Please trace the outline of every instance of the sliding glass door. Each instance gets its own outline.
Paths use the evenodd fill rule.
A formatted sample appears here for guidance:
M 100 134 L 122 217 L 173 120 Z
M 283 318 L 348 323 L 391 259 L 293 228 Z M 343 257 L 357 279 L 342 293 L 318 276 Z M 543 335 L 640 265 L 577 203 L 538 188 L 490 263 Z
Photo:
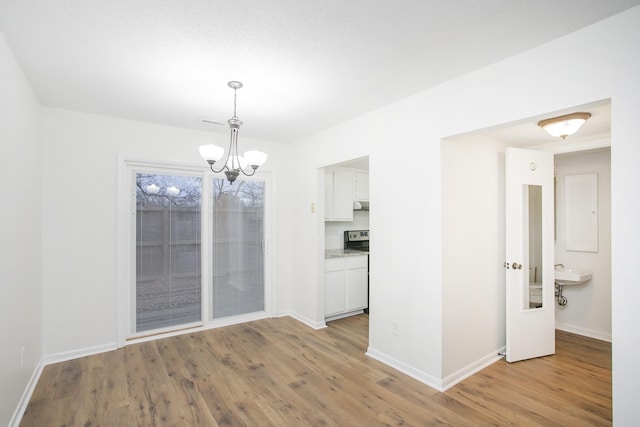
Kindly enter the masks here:
M 212 246 L 212 318 L 217 319 L 237 315 L 261 311 L 265 310 L 265 264 L 264 260 L 265 204 L 265 182 L 256 180 L 238 180 L 230 185 L 225 178 L 212 178 L 212 226 L 211 230 Z
M 135 268 L 135 332 L 140 332 L 178 326 L 201 321 L 201 204 L 202 182 L 201 177 L 162 174 L 156 173 L 136 173 L 135 179 L 136 197 Z
M 268 216 L 266 194 L 269 188 L 268 179 L 239 179 L 230 185 L 226 178 L 211 175 L 201 170 L 132 162 L 126 166 L 128 203 L 123 203 L 119 223 L 129 225 L 129 231 L 118 233 L 128 241 L 128 248 L 122 247 L 121 270 L 127 279 L 125 287 L 119 287 L 119 342 L 155 334 L 189 328 L 233 323 L 263 317 L 269 306 L 266 297 L 269 288 L 267 258 L 264 244 L 269 231 L 266 225 Z

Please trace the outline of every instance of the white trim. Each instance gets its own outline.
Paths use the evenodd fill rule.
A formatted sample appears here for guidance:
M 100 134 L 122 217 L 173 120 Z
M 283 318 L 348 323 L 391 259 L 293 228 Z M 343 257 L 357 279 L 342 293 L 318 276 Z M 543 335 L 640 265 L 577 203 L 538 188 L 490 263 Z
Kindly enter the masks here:
M 551 152 L 555 154 L 567 153 L 602 148 L 607 147 L 611 147 L 611 142 L 610 133 L 597 135 L 587 138 L 569 140 L 565 140 L 559 143 L 559 140 L 548 144 L 533 146 L 529 148 Z
M 302 323 L 310 327 L 315 330 L 323 329 L 327 327 L 326 323 L 324 321 L 318 322 L 314 321 L 311 319 L 296 312 L 288 311 L 286 314 L 282 313 L 279 317 L 289 316 Z
M 273 237 L 277 235 L 275 216 L 275 193 L 273 173 L 267 171 L 255 174 L 265 182 L 265 189 L 264 228 L 264 275 L 265 309 L 266 313 L 273 317 L 276 309 L 277 301 L 277 289 L 275 277 L 275 266 L 277 265 L 276 252 L 274 245 L 272 245 Z
M 442 381 L 443 386 L 441 391 L 445 391 L 451 387 L 503 358 L 503 355 L 507 348 L 503 345 L 502 347 L 471 363 L 450 375 L 446 376 Z
M 264 249 L 265 309 L 263 311 L 220 319 L 211 319 L 211 305 L 210 257 L 211 249 L 210 228 L 211 198 L 206 196 L 210 191 L 210 178 L 214 176 L 224 178 L 224 174 L 212 174 L 207 167 L 199 164 L 153 159 L 146 159 L 123 157 L 117 155 L 117 231 L 116 261 L 117 283 L 117 347 L 121 348 L 131 343 L 184 333 L 178 330 L 173 333 L 166 331 L 146 331 L 155 335 L 152 337 L 136 336 L 131 331 L 132 308 L 131 300 L 132 284 L 135 279 L 134 269 L 135 255 L 131 245 L 131 240 L 134 232 L 131 217 L 135 212 L 135 193 L 131 192 L 132 174 L 138 171 L 148 170 L 156 172 L 176 173 L 200 176 L 202 180 L 201 221 L 201 254 L 203 258 L 201 275 L 202 297 L 201 320 L 198 325 L 188 325 L 188 332 L 202 330 L 260 319 L 272 316 L 276 306 L 277 296 L 275 282 L 275 251 L 272 245 L 272 237 L 275 232 L 275 222 L 273 218 L 274 201 L 273 192 L 274 181 L 272 172 L 260 171 L 247 180 L 258 180 L 265 183 Z
M 117 287 L 117 344 L 120 348 L 125 346 L 134 333 L 135 327 L 135 308 L 131 301 L 135 293 L 135 268 L 135 243 L 132 239 L 135 234 L 135 222 L 130 219 L 136 214 L 135 205 L 136 192 L 132 191 L 135 173 L 142 171 L 169 173 L 198 177 L 203 184 L 206 179 L 206 169 L 200 165 L 162 160 L 136 160 L 118 156 L 117 221 L 117 276 L 118 280 Z M 201 228 L 201 241 L 205 237 Z M 203 202 L 201 198 L 201 212 L 203 212 Z M 148 331 L 152 333 L 157 331 Z
M 366 355 L 387 365 L 441 392 L 444 391 L 443 386 L 443 382 L 439 379 L 430 375 L 411 366 L 393 357 L 372 348 L 373 347 L 368 347 Z
M 271 318 L 268 312 L 263 310 L 263 311 L 249 313 L 231 316 L 215 319 L 206 323 L 204 328 L 207 329 L 217 328 L 227 326 L 239 324 L 264 319 Z
M 137 332 L 130 334 L 127 338 L 127 343 L 130 343 L 131 341 L 140 339 L 152 336 L 165 336 L 170 333 L 178 331 L 187 330 L 191 331 L 193 330 L 197 330 L 203 327 L 204 323 L 201 321 L 195 321 L 197 322 L 188 323 L 179 325 L 179 329 L 174 325 L 166 327 L 145 331 Z
M 118 349 L 117 343 L 113 343 L 111 343 L 64 352 L 56 353 L 44 356 L 41 363 L 45 366 L 56 363 L 63 362 L 110 351 Z
M 129 259 L 130 245 L 129 207 L 128 186 L 128 166 L 127 159 L 117 156 L 117 192 L 116 196 L 117 206 L 116 240 L 116 275 L 117 305 L 117 330 L 116 337 L 118 349 L 126 345 L 126 339 L 128 335 L 128 327 L 129 323 L 128 319 L 130 307 L 129 291 L 130 263 Z
M 21 421 L 25 411 L 41 375 L 44 367 L 42 360 L 35 368 L 29 380 L 14 412 L 13 415 L 8 424 L 8 427 L 18 427 Z
M 141 343 L 187 334 L 201 332 L 222 327 L 235 325 L 263 319 L 270 318 L 264 311 L 235 316 L 232 316 L 205 323 L 204 325 L 192 327 L 144 336 L 137 338 L 133 337 L 128 339 L 126 344 L 128 345 Z
M 608 342 L 612 342 L 612 336 L 610 332 L 608 333 L 603 332 L 579 327 L 572 325 L 560 323 L 556 322 L 555 327 L 556 329 L 567 332 L 599 340 Z

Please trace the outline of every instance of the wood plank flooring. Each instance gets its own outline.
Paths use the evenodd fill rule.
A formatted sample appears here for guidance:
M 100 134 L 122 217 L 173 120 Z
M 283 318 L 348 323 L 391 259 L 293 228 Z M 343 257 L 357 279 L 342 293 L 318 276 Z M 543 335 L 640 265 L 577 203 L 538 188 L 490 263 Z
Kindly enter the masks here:
M 389 426 L 401 425 L 418 426 L 441 424 L 458 426 L 523 425 L 565 426 L 611 425 L 611 347 L 609 343 L 557 331 L 557 355 L 511 364 L 501 360 L 443 393 L 435 390 L 364 355 L 367 345 L 368 315 L 361 315 L 332 322 L 325 330 L 315 331 L 288 317 L 263 320 L 138 344 L 114 351 L 47 366 L 44 370 L 22 420 L 21 426 Z

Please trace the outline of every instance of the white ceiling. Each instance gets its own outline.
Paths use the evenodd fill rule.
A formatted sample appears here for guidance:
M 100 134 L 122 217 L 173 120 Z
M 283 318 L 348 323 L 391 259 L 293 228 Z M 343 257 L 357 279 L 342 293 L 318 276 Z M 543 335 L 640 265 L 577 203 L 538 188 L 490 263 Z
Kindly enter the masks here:
M 510 147 L 530 148 L 535 147 L 547 149 L 556 152 L 563 152 L 577 150 L 581 147 L 592 148 L 610 144 L 611 122 L 611 105 L 609 100 L 604 100 L 599 102 L 580 106 L 576 106 L 569 109 L 549 113 L 543 116 L 529 118 L 516 123 L 508 123 L 494 128 L 479 130 L 472 133 L 476 135 L 480 135 L 492 138 L 507 143 Z M 563 139 L 551 136 L 537 124 L 541 120 L 575 112 L 589 112 L 591 116 L 576 133 Z
M 240 134 L 277 141 L 291 141 L 551 40 L 639 4 L 640 0 L 406 0 L 400 1 L 378 0 L 239 0 L 231 1 L 203 0 L 180 1 L 162 0 L 0 0 L 0 30 L 44 105 L 189 128 L 226 132 L 224 127 L 200 123 L 203 118 L 224 122 L 231 116 L 233 93 L 225 84 L 230 80 L 240 80 L 246 86 L 238 92 L 238 115 L 245 123 Z

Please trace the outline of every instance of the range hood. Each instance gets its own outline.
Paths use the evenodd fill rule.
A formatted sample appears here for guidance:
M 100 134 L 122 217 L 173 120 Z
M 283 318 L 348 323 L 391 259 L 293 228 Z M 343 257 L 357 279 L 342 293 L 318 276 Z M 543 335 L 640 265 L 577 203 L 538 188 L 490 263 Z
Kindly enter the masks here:
M 353 210 L 365 211 L 369 211 L 369 201 L 354 201 L 353 204 Z

